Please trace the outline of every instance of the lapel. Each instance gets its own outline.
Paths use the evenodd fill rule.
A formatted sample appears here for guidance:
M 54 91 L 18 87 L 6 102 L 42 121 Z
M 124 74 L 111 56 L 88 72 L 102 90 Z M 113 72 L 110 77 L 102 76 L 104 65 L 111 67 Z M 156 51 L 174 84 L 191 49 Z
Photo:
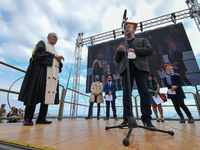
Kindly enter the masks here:
M 135 38 L 132 43 L 131 46 L 132 48 L 134 44 L 135 46 L 135 44 L 138 40 L 136 37 Z

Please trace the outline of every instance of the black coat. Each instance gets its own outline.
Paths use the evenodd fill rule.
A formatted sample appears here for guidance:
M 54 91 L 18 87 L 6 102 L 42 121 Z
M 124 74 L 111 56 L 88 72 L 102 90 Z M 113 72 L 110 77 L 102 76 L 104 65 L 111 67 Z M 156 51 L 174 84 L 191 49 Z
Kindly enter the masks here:
M 33 57 L 34 60 L 30 59 L 30 62 L 23 81 L 20 91 L 19 95 L 18 100 L 24 102 L 24 105 L 28 106 L 35 105 L 38 103 L 44 103 L 45 97 L 46 86 L 46 82 L 47 66 L 52 66 L 53 62 L 54 54 L 50 53 L 51 52 L 46 51 L 45 44 L 43 41 L 40 41 L 37 46 L 36 49 L 35 55 Z M 57 93 L 55 99 L 55 104 L 58 104 L 59 102 L 59 87 L 58 89 L 59 83 L 57 86 Z M 59 72 L 61 72 L 62 64 L 61 62 L 59 65 Z
M 116 63 L 116 65 L 115 67 L 115 63 L 112 61 L 111 60 L 110 67 L 111 74 L 115 74 L 116 72 L 117 70 L 118 72 L 119 64 Z
M 178 75 L 172 75 L 171 78 L 172 84 L 173 85 L 171 85 L 168 84 L 166 80 L 166 76 L 164 79 L 166 87 L 168 87 L 168 89 L 171 89 L 171 86 L 174 85 L 175 86 L 179 85 L 177 86 L 179 87 L 175 90 L 176 94 L 177 95 L 171 95 L 167 94 L 167 95 L 169 99 L 173 99 L 174 97 L 179 98 L 186 98 L 182 88 L 181 86 L 182 80 L 180 76 Z

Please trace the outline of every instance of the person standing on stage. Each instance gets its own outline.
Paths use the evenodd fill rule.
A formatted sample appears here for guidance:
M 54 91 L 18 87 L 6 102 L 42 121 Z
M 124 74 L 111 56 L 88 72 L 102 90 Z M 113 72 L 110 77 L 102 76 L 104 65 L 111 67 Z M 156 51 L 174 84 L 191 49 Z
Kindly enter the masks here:
M 156 117 L 156 121 L 158 122 L 162 121 L 160 122 L 164 122 L 163 113 L 163 109 L 161 103 L 160 104 L 156 104 L 156 102 L 155 102 L 153 97 L 155 96 L 156 97 L 159 95 L 160 96 L 159 92 L 160 88 L 159 84 L 154 80 L 154 76 L 152 75 L 148 75 L 148 84 L 150 97 L 151 101 L 151 105 L 153 109 L 153 111 Z M 157 107 L 160 114 L 161 118 L 160 120 L 158 116 Z
M 54 46 L 57 42 L 58 38 L 56 34 L 54 33 L 49 33 L 47 39 L 48 37 L 48 42 L 40 41 L 37 43 L 35 48 L 32 53 L 32 58 L 30 59 L 30 63 L 23 81 L 19 95 L 18 100 L 24 102 L 24 105 L 26 105 L 25 112 L 24 121 L 23 125 L 27 125 L 29 126 L 33 125 L 33 121 L 32 121 L 34 114 L 36 104 L 41 103 L 40 108 L 39 114 L 36 121 L 36 124 L 48 124 L 52 123 L 51 121 L 47 121 L 46 118 L 47 113 L 48 109 L 48 104 L 59 104 L 59 88 L 58 75 L 61 71 L 62 66 L 61 60 L 64 60 L 64 57 L 58 55 L 54 47 Z
M 6 109 L 5 108 L 6 104 L 2 104 L 0 110 L 0 117 L 4 117 L 6 112 Z M 0 119 L 0 123 L 3 123 L 3 120 Z
M 134 23 L 126 22 L 126 33 L 127 41 L 126 41 L 118 47 L 116 55 L 116 62 L 121 64 L 120 65 L 119 69 L 119 73 L 122 77 L 123 95 L 123 117 L 124 121 L 119 125 L 127 125 L 128 123 L 128 118 L 131 114 L 130 115 L 129 96 L 128 90 L 127 75 L 126 61 L 125 50 L 126 50 L 125 45 L 127 45 L 128 53 L 133 56 L 131 57 L 133 58 L 129 59 L 129 63 L 131 87 L 133 87 L 133 82 L 135 78 L 138 90 L 141 100 L 141 112 L 142 114 L 141 119 L 143 123 L 145 126 L 155 128 L 155 127 L 151 122 L 151 105 L 150 96 L 148 90 L 148 83 L 147 85 L 148 80 L 147 75 L 148 77 L 149 68 L 146 56 L 151 56 L 153 52 L 153 50 L 149 43 L 147 39 L 143 38 L 135 38 L 134 36 L 135 30 L 136 32 L 137 23 Z M 127 44 L 124 43 L 126 42 Z
M 96 103 L 97 103 L 98 108 L 97 111 L 97 118 L 99 121 L 100 117 L 99 119 L 100 113 L 100 103 L 104 103 L 103 98 L 102 91 L 103 93 L 103 85 L 99 80 L 99 75 L 95 75 L 95 82 L 92 83 L 91 89 L 91 93 L 89 101 L 90 103 L 88 114 L 88 117 L 84 118 L 86 119 L 90 119 L 91 114 L 92 112 L 93 104 Z
M 104 86 L 104 90 L 106 95 L 105 97 L 106 101 L 106 118 L 105 116 L 104 120 L 109 120 L 110 112 L 110 104 L 111 102 L 113 112 L 113 116 L 116 121 L 118 121 L 118 119 L 116 113 L 116 108 L 115 104 L 116 94 L 115 92 L 117 91 L 117 87 L 115 82 L 112 82 L 112 75 L 108 75 L 107 78 L 108 82 L 106 82 Z
M 185 120 L 180 108 L 182 108 L 186 114 L 188 118 L 188 123 L 194 123 L 194 120 L 191 114 L 191 113 L 188 108 L 185 104 L 184 101 L 185 95 L 181 86 L 182 81 L 181 77 L 178 73 L 174 73 L 172 65 L 167 65 L 165 66 L 167 74 L 167 75 L 164 79 L 166 85 L 171 92 L 168 91 L 167 95 L 169 99 L 171 99 L 173 103 L 175 109 L 180 118 L 180 123 L 185 123 Z

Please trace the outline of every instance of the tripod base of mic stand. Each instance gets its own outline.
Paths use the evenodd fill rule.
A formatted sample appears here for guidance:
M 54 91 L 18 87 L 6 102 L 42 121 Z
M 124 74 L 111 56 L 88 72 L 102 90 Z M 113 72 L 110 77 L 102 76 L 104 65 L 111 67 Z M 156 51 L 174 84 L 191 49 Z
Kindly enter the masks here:
M 113 126 L 107 127 L 106 125 L 105 130 L 108 130 L 114 128 L 119 128 L 128 127 L 130 128 L 128 133 L 126 137 L 125 139 L 124 137 L 123 144 L 125 146 L 129 146 L 129 139 L 133 128 L 137 128 L 137 127 L 151 130 L 152 131 L 157 131 L 165 133 L 167 133 L 173 136 L 174 134 L 174 132 L 172 131 L 167 131 L 154 128 L 145 126 L 137 125 L 137 123 L 135 119 L 133 118 L 135 117 L 129 117 L 128 125 L 123 125 Z

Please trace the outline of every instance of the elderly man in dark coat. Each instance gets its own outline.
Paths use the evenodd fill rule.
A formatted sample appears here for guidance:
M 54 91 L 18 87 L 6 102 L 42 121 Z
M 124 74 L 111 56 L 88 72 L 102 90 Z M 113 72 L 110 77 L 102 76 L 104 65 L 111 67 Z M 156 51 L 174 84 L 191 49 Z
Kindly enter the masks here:
M 63 56 L 58 56 L 54 46 L 57 42 L 57 35 L 54 33 L 49 33 L 48 38 L 48 42 L 40 41 L 37 43 L 35 49 L 33 50 L 32 57 L 30 60 L 30 63 L 26 72 L 26 74 L 23 82 L 21 88 L 18 100 L 24 102 L 24 105 L 26 105 L 24 118 L 25 122 L 24 121 L 23 125 L 33 125 L 32 119 L 33 119 L 36 104 L 41 103 L 40 107 L 40 111 L 38 117 L 36 121 L 36 124 L 48 124 L 52 123 L 51 121 L 47 121 L 46 118 L 47 113 L 48 109 L 48 104 L 58 104 L 59 102 L 58 74 L 61 72 L 62 65 L 61 60 L 65 60 Z
M 121 64 L 120 65 L 119 69 L 119 73 L 122 77 L 123 95 L 123 102 L 124 112 L 123 116 L 124 120 L 121 125 L 127 125 L 128 123 L 128 118 L 131 114 L 130 113 L 131 106 L 129 106 L 129 102 L 128 83 L 127 78 L 126 57 L 125 52 L 127 44 L 127 48 L 128 52 L 129 56 L 129 63 L 131 87 L 133 87 L 133 82 L 135 78 L 138 90 L 141 100 L 141 112 L 142 114 L 141 119 L 143 123 L 145 126 L 155 128 L 151 122 L 151 105 L 150 98 L 148 90 L 147 77 L 149 70 L 148 62 L 147 61 L 146 56 L 151 56 L 153 52 L 153 50 L 149 43 L 147 39 L 143 38 L 138 38 L 134 37 L 134 34 L 136 30 L 137 24 L 135 23 L 126 22 L 126 33 L 127 41 L 126 41 L 119 46 L 116 55 L 116 62 Z

